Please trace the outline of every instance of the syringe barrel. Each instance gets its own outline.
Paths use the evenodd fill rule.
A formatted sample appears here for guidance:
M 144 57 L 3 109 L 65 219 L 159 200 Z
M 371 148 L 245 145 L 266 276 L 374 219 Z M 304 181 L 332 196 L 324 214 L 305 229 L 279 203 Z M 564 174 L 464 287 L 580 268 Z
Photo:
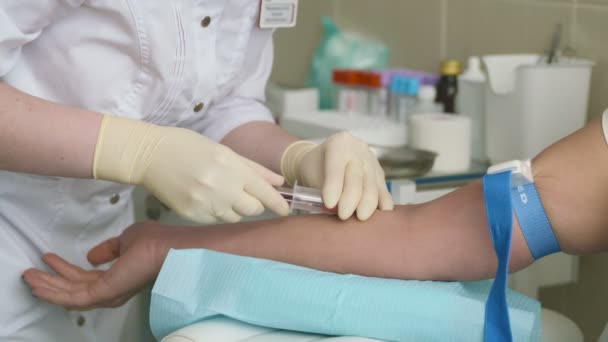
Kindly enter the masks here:
M 288 188 L 278 188 L 279 193 L 287 200 L 290 205 L 290 211 L 293 212 L 297 210 L 311 214 L 328 214 L 335 215 L 336 213 L 326 208 L 324 205 L 321 191 L 317 189 L 300 186 L 296 183 L 292 189 Z

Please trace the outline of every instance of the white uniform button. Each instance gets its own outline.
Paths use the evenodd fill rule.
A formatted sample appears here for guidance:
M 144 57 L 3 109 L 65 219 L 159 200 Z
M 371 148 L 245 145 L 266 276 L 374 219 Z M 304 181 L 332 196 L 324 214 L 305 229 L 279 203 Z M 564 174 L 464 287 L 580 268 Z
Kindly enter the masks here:
M 120 200 L 120 195 L 116 193 L 112 195 L 110 199 L 110 203 L 113 205 L 117 204 Z
M 84 316 L 80 315 L 79 315 L 77 319 L 77 325 L 80 327 L 84 326 L 84 325 L 86 322 L 86 320 Z
M 194 108 L 193 107 L 194 112 L 198 112 L 197 113 L 204 109 L 205 104 L 202 102 L 198 102 L 200 103 L 196 104 Z
M 207 28 L 210 24 L 211 22 L 211 18 L 208 16 L 207 16 L 201 20 L 201 26 L 205 28 Z

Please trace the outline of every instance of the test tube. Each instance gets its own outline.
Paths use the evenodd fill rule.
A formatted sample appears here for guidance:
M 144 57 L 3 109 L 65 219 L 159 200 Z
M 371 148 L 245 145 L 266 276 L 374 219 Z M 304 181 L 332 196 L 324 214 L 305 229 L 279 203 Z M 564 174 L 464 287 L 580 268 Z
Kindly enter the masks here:
M 358 94 L 357 83 L 357 73 L 352 70 L 347 70 L 339 69 L 333 71 L 333 81 L 337 88 L 337 108 L 340 113 L 352 113 L 357 111 L 357 98 Z
M 386 117 L 388 112 L 388 91 L 384 83 L 384 79 L 382 74 L 377 72 L 369 72 L 366 76 L 366 84 L 369 90 L 369 111 L 372 116 L 381 117 Z
M 392 79 L 391 108 L 392 118 L 399 123 L 403 124 L 407 124 L 409 116 L 417 101 L 417 97 L 420 85 L 420 81 L 417 79 L 404 76 L 394 76 Z
M 409 83 L 409 78 L 401 76 L 393 76 L 391 84 L 390 105 L 390 116 L 395 122 L 400 123 L 406 123 L 405 119 L 407 118 L 407 110 L 408 110 L 406 94 Z
M 369 107 L 369 91 L 367 83 L 367 73 L 360 70 L 354 71 L 354 77 L 355 85 L 354 83 L 355 93 L 355 108 L 354 112 L 356 113 L 369 115 L 370 112 Z
M 338 213 L 325 207 L 322 198 L 321 191 L 316 189 L 299 186 L 296 181 L 296 183 L 293 188 L 289 188 L 281 187 L 276 189 L 281 195 L 290 205 L 290 212 L 300 211 L 309 214 L 324 214 L 335 215 Z

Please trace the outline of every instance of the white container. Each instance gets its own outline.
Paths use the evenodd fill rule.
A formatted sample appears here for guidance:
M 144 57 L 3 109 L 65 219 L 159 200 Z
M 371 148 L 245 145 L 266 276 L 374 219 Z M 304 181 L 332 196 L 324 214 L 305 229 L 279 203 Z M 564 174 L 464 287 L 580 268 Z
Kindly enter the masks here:
M 445 173 L 462 172 L 466 171 L 470 168 L 471 160 L 471 122 L 470 118 L 463 115 L 448 114 L 442 113 L 431 113 L 427 114 L 416 114 L 411 117 L 408 125 L 409 131 L 409 143 L 412 148 L 435 152 L 437 155 L 432 171 L 439 173 Z
M 407 145 L 408 141 L 407 134 L 407 127 L 404 125 L 398 125 L 392 120 L 386 118 L 370 116 L 365 114 L 351 113 L 342 113 L 334 111 L 316 111 L 312 112 L 292 113 L 287 116 L 283 116 L 280 122 L 280 126 L 289 133 L 300 138 L 311 140 L 324 139 L 338 132 L 347 131 L 370 145 L 381 147 L 401 147 Z
M 289 115 L 293 113 L 312 112 L 318 110 L 319 102 L 319 91 L 315 88 L 288 88 L 279 86 L 269 82 L 266 88 L 266 105 L 277 118 L 285 115 Z
M 456 103 L 458 113 L 462 113 L 469 116 L 472 122 L 472 140 L 471 153 L 473 161 L 486 162 L 487 160 L 485 132 L 486 128 L 485 101 L 486 76 L 481 69 L 481 61 L 479 57 L 469 57 L 467 70 L 458 78 L 459 88 L 458 97 Z
M 577 59 L 563 60 L 558 64 L 539 64 L 540 55 L 503 55 L 501 56 L 486 56 L 482 59 L 486 65 L 489 81 L 486 90 L 486 136 L 488 157 L 493 164 L 516 159 L 523 159 L 533 157 L 555 142 L 584 126 L 586 122 L 592 65 L 592 61 Z

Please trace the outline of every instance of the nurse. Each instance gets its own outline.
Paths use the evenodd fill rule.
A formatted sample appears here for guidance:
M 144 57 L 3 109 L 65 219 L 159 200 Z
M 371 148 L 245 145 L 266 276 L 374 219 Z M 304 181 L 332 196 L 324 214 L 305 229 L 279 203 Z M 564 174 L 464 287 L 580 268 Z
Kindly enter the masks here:
M 73 264 L 87 268 L 86 251 L 105 239 L 119 234 L 134 221 L 131 198 L 132 185 L 142 185 L 182 216 L 202 224 L 220 221 L 237 222 L 244 216 L 256 215 L 267 209 L 286 216 L 289 207 L 272 186 L 298 181 L 305 185 L 322 189 L 327 207 L 337 207 L 342 220 L 354 215 L 366 221 L 377 208 L 389 211 L 393 207 L 379 164 L 366 145 L 347 134 L 338 134 L 320 145 L 299 141 L 276 127 L 263 103 L 265 85 L 272 67 L 272 29 L 259 28 L 260 2 L 256 0 L 157 1 L 3 0 L 0 5 L 0 170 L 0 266 L 2 273 L 0 280 L 0 341 L 129 341 L 125 327 L 135 315 L 131 304 L 112 310 L 96 310 L 78 315 L 36 300 L 21 279 L 22 271 L 31 268 L 45 268 L 39 258 L 47 251 L 59 251 Z

